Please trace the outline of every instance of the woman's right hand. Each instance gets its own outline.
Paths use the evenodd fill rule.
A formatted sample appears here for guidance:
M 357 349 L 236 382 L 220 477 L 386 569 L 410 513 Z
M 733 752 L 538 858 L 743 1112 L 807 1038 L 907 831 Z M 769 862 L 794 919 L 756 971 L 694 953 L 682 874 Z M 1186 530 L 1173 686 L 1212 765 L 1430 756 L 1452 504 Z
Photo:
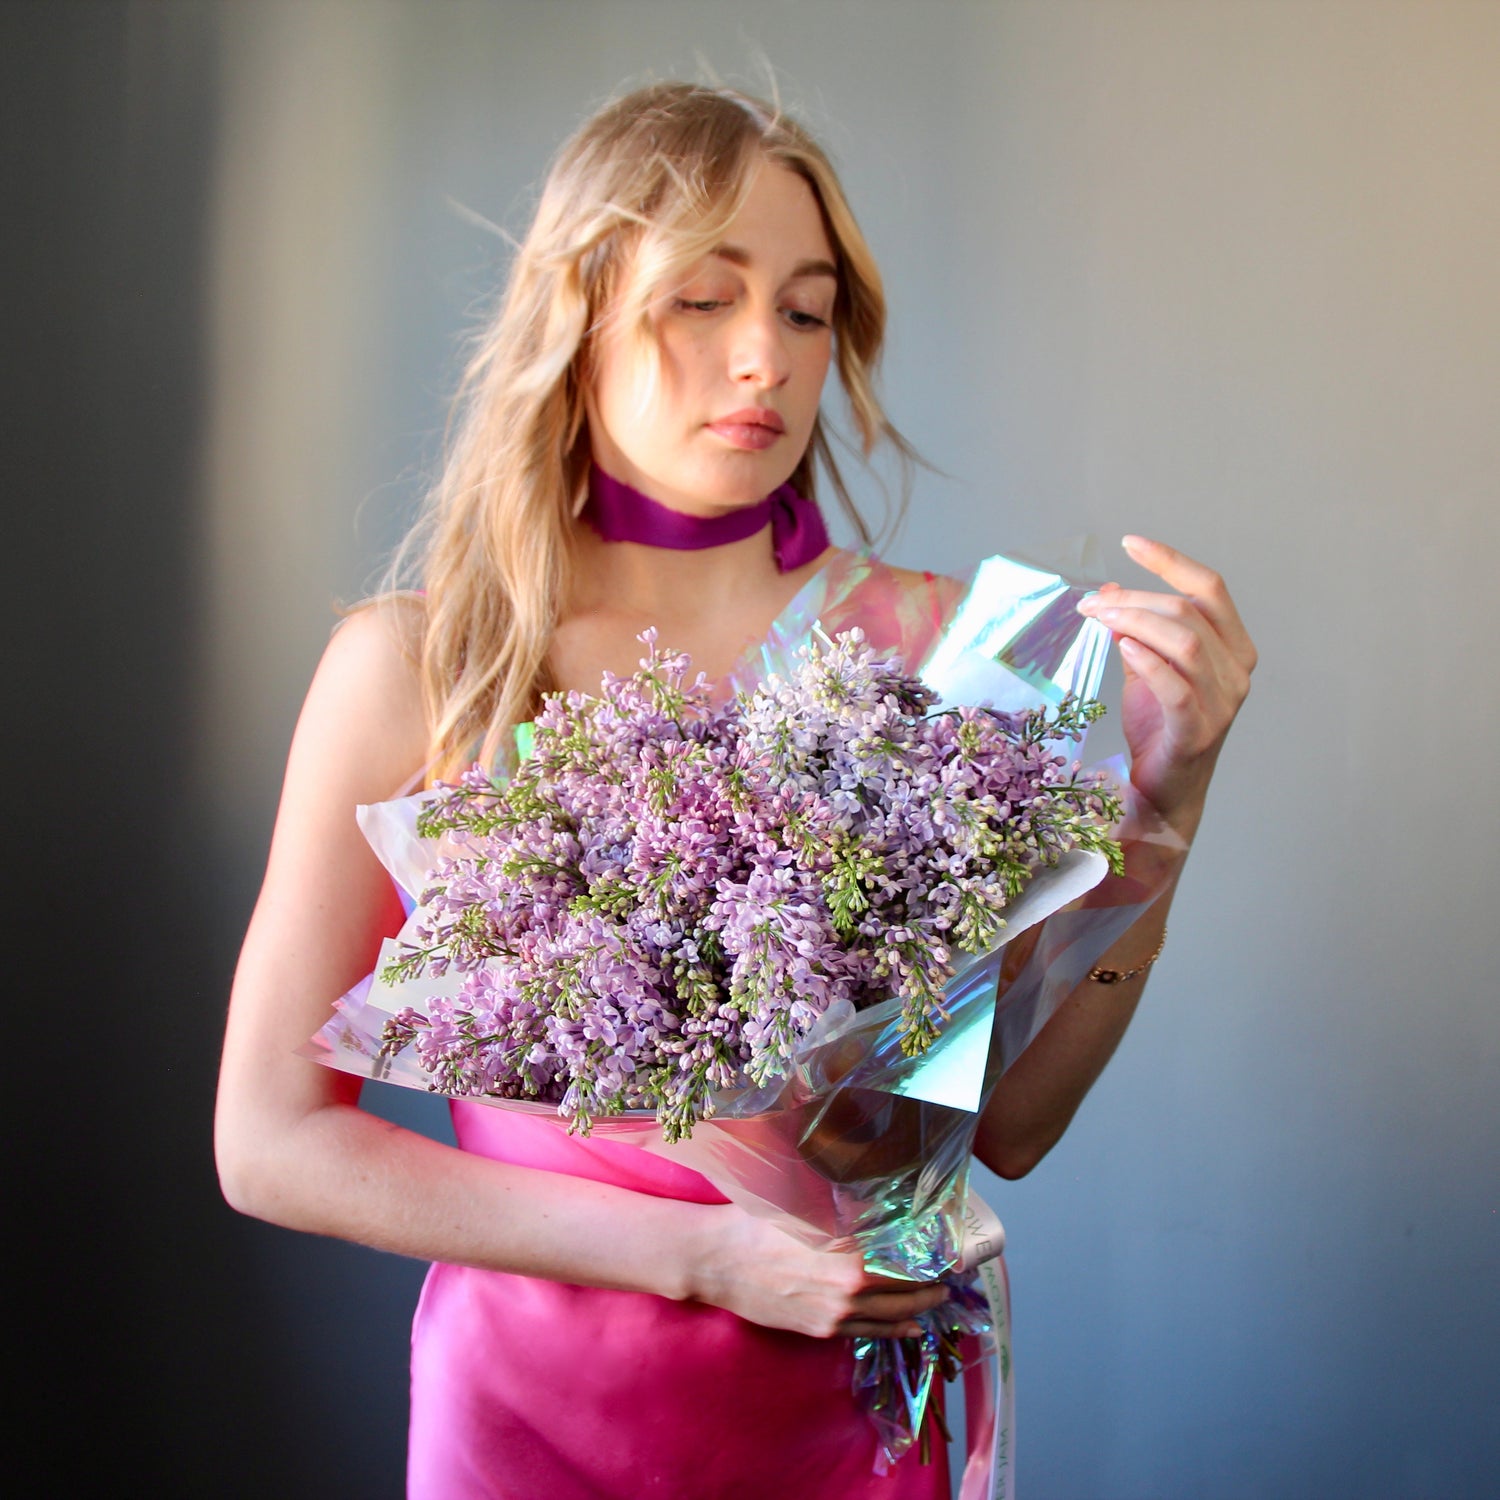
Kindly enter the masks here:
M 942 1284 L 900 1281 L 868 1273 L 858 1252 L 811 1249 L 773 1225 L 733 1205 L 703 1206 L 705 1233 L 688 1272 L 689 1297 L 727 1309 L 753 1323 L 815 1337 L 908 1337 L 919 1333 L 915 1318 L 948 1300 Z

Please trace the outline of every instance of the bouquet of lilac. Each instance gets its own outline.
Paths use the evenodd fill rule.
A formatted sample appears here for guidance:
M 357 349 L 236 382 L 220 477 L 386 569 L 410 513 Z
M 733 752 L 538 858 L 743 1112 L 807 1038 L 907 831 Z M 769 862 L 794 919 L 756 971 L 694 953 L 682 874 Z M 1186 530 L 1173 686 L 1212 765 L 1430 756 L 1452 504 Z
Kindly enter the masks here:
M 938 1036 L 955 955 L 991 948 L 1025 883 L 1073 849 L 1121 857 L 1108 832 L 1121 815 L 1118 796 L 1056 751 L 1103 711 L 1097 701 L 1066 698 L 1054 710 L 931 712 L 936 695 L 893 658 L 879 660 L 858 629 L 802 646 L 792 671 L 716 706 L 705 678 L 688 681 L 689 658 L 660 650 L 650 630 L 640 670 L 629 679 L 606 675 L 600 695 L 551 695 L 534 723 L 530 751 L 507 782 L 477 766 L 424 807 L 416 832 L 446 845 L 422 899 L 423 918 L 382 977 L 390 984 L 462 970 L 459 990 L 400 1010 L 383 1027 L 385 1053 L 412 1047 L 434 1091 L 550 1103 L 583 1134 L 596 1117 L 649 1108 L 671 1143 L 714 1114 L 716 1091 L 764 1084 L 781 1074 L 820 1019 L 841 1001 L 861 1010 L 899 996 L 901 1050 L 922 1054 Z
M 1110 634 L 1075 611 L 1086 585 L 1004 556 L 985 559 L 962 594 L 921 594 L 868 556 L 847 553 L 813 580 L 729 678 L 738 695 L 725 705 L 652 639 L 640 673 L 604 683 L 600 696 L 553 697 L 526 734 L 516 775 L 503 783 L 477 767 L 456 785 L 359 808 L 364 834 L 411 904 L 402 933 L 384 941 L 375 972 L 349 991 L 302 1053 L 346 1073 L 452 1095 L 479 1137 L 474 1105 L 638 1148 L 701 1174 L 727 1199 L 810 1246 L 857 1250 L 872 1273 L 947 1283 L 951 1301 L 922 1317 L 920 1339 L 854 1341 L 852 1390 L 874 1426 L 878 1472 L 943 1429 L 935 1389 L 962 1366 L 968 1450 L 961 1500 L 1012 1495 L 1013 1381 L 1002 1229 L 968 1184 L 975 1129 L 992 1086 L 1158 891 L 1133 880 L 1099 884 L 1120 853 L 1109 836 L 1119 796 L 1064 757 L 1094 717 Z M 852 626 L 867 625 L 888 647 L 874 652 Z M 1131 840 L 1156 840 L 1130 811 Z

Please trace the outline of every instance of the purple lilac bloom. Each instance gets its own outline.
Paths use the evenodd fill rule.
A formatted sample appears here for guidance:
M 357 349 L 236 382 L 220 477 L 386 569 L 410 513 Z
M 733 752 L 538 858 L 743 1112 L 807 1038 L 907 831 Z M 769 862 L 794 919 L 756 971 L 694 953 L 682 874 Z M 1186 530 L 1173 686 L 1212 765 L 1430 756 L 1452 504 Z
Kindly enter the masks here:
M 551 1101 L 583 1132 L 599 1114 L 652 1108 L 672 1139 L 712 1112 L 714 1092 L 775 1076 L 835 1000 L 867 1005 L 899 995 L 908 1047 L 919 1052 L 938 1034 L 954 950 L 979 951 L 997 936 L 1005 909 L 1033 873 L 1076 846 L 1117 852 L 1106 836 L 1119 806 L 1103 788 L 1068 769 L 1052 747 L 1098 714 L 1097 705 L 1063 704 L 1054 714 L 930 713 L 933 695 L 895 660 L 878 658 L 857 629 L 804 647 L 795 670 L 717 707 L 702 675 L 689 681 L 687 656 L 659 650 L 649 630 L 640 672 L 626 679 L 606 674 L 599 695 L 552 694 L 535 720 L 533 751 L 507 783 L 476 766 L 438 794 L 418 828 L 440 844 L 413 944 L 392 968 L 402 976 L 464 970 L 461 994 L 402 1011 L 386 1026 L 387 1051 L 411 1046 L 435 1088 L 447 1093 Z

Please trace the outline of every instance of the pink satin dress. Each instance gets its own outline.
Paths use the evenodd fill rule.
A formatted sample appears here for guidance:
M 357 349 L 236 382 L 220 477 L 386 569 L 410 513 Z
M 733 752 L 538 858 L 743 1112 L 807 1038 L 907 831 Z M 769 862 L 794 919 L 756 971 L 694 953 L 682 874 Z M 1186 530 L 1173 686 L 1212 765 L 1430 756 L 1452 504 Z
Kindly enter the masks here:
M 884 1500 L 947 1500 L 948 1470 L 940 1443 L 926 1466 L 911 1452 L 881 1477 L 874 1474 L 875 1431 L 851 1395 L 852 1347 L 848 1339 L 819 1340 L 760 1327 L 717 1307 L 437 1263 L 427 1277 L 413 1325 L 408 1490 L 411 1500 Z M 452 1112 L 459 1147 L 493 1159 L 612 1184 L 635 1192 L 705 1204 L 727 1202 L 704 1176 L 623 1142 L 573 1137 L 551 1121 L 474 1102 L 454 1101 Z M 960 590 L 951 580 L 931 577 L 914 589 L 864 555 L 841 553 L 806 585 L 773 628 L 767 644 L 800 637 L 815 618 L 831 633 L 859 624 L 876 647 L 920 661 Z M 754 651 L 726 686 L 743 686 L 757 678 L 763 658 Z

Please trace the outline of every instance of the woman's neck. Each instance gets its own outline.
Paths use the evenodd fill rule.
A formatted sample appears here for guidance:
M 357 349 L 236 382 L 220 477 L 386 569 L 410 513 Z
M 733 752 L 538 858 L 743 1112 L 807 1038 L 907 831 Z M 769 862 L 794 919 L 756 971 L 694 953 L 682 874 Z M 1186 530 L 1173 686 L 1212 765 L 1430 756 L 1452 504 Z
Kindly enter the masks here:
M 627 676 L 640 664 L 642 631 L 655 627 L 661 647 L 689 654 L 693 670 L 721 683 L 765 633 L 827 557 L 827 534 L 815 505 L 784 486 L 753 512 L 730 513 L 728 525 L 671 512 L 630 487 L 607 479 L 596 470 L 588 504 L 576 523 L 569 593 L 549 650 L 548 671 L 553 687 L 597 694 L 601 670 Z
M 827 562 L 827 554 L 786 573 L 776 567 L 767 535 L 700 551 L 675 551 L 628 543 L 607 543 L 580 524 L 568 603 L 549 648 L 548 671 L 551 688 L 597 694 L 603 669 L 625 677 L 637 668 L 643 651 L 638 637 L 647 627 L 656 627 L 662 647 L 690 655 L 693 672 L 704 672 L 712 682 L 720 682 L 764 636 L 804 584 Z
M 668 624 L 695 621 L 711 615 L 755 611 L 766 599 L 795 588 L 801 568 L 788 575 L 780 572 L 772 551 L 770 527 L 740 540 L 694 550 L 678 550 L 628 541 L 606 541 L 586 523 L 580 521 L 575 539 L 575 563 L 570 614 L 606 611 Z

